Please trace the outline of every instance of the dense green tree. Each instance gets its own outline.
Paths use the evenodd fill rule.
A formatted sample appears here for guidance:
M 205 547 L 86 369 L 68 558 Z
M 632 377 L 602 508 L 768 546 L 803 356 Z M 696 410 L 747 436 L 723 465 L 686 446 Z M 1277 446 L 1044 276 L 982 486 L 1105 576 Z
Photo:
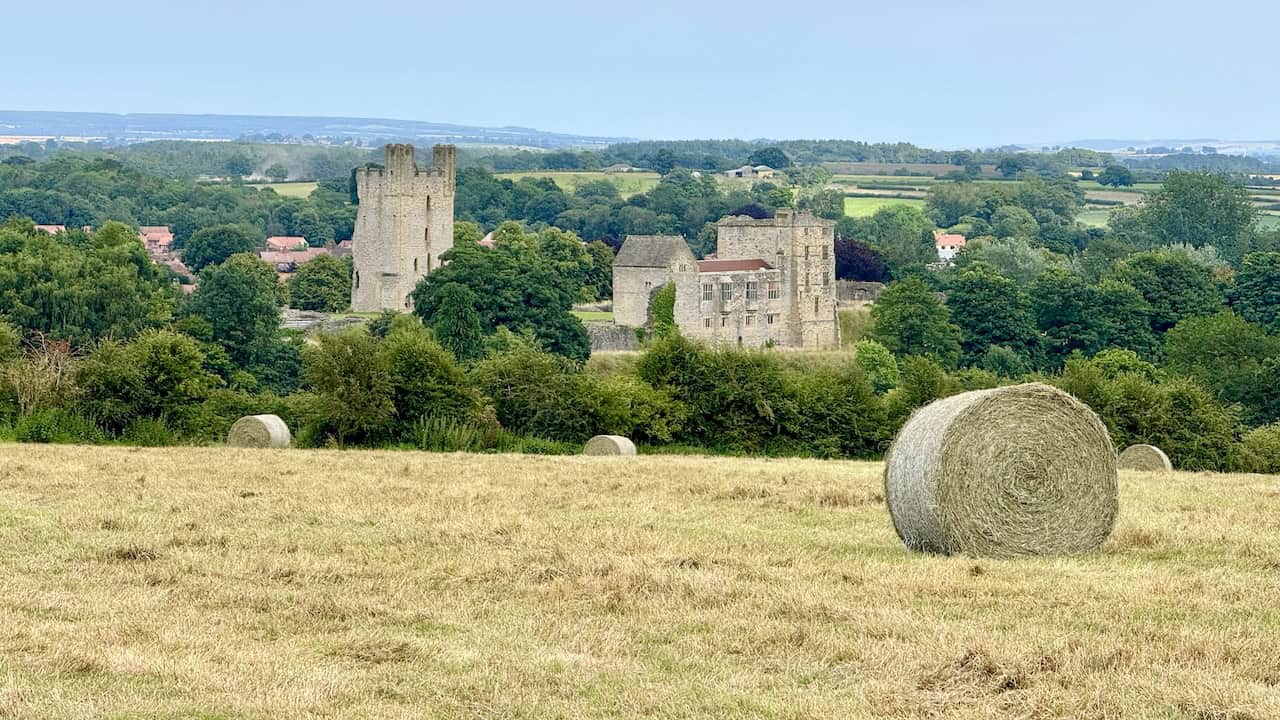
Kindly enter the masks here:
M 6 321 L 28 333 L 34 331 L 81 345 L 102 337 L 129 338 L 143 330 L 163 326 L 171 319 L 176 293 L 136 239 L 120 244 L 87 242 L 88 247 L 74 247 L 34 230 L 30 222 L 14 222 L 0 226 L 0 321 Z
M 348 259 L 341 259 L 328 255 L 321 255 L 299 266 L 287 282 L 290 305 L 295 308 L 312 311 L 329 312 L 344 312 L 350 307 L 352 274 L 352 262 Z
M 991 218 L 991 227 L 997 238 L 1035 238 L 1039 231 L 1039 226 L 1036 220 L 1028 210 L 1016 205 L 1009 205 L 998 208 Z
M 430 321 L 436 340 L 460 361 L 467 362 L 478 359 L 484 354 L 484 336 L 480 316 L 476 311 L 477 299 L 474 293 L 467 287 L 455 282 L 448 284 L 441 289 L 438 303 Z
M 860 340 L 855 345 L 855 353 L 854 360 L 877 394 L 883 394 L 897 386 L 900 376 L 897 361 L 891 352 L 883 345 L 873 340 Z
M 1263 372 L 1266 361 L 1280 355 L 1280 339 L 1266 334 L 1263 328 L 1229 312 L 1224 311 L 1215 315 L 1188 318 L 1181 321 L 1166 334 L 1165 351 L 1169 370 L 1192 377 L 1209 390 L 1223 403 L 1241 403 L 1246 409 L 1247 420 L 1254 425 L 1272 422 L 1278 418 L 1264 414 L 1280 392 L 1271 381 L 1276 379 Z
M 605 300 L 611 299 L 613 294 L 612 279 L 612 265 L 614 258 L 614 252 L 609 246 L 598 240 L 587 244 L 586 249 L 590 257 L 590 265 L 586 272 L 583 285 L 592 299 Z
M 1151 327 L 1154 332 L 1162 334 L 1185 318 L 1216 313 L 1224 304 L 1223 295 L 1209 270 L 1196 264 L 1184 254 L 1154 251 L 1134 255 L 1116 264 L 1110 274 L 1111 278 L 1130 285 L 1137 289 L 1151 308 Z
M 197 289 L 185 305 L 185 312 L 202 317 L 209 323 L 213 339 L 224 347 L 232 359 L 242 368 L 258 362 L 268 355 L 278 338 L 282 297 L 274 269 L 253 255 L 237 253 L 219 265 L 206 268 L 201 274 Z
M 454 222 L 454 244 L 476 243 L 480 241 L 484 238 L 485 234 L 479 225 L 473 222 L 463 220 L 459 220 Z
M 933 225 L 919 208 L 907 205 L 891 205 L 858 222 L 850 239 L 867 245 L 875 249 L 894 277 L 900 277 L 910 269 L 919 267 L 937 260 L 936 244 L 932 235 Z
M 1107 281 L 1094 285 L 1064 270 L 1052 270 L 1038 277 L 1030 289 L 1031 308 L 1042 335 L 1048 369 L 1056 369 L 1074 352 L 1092 355 L 1108 347 L 1127 348 L 1150 358 L 1157 352 L 1158 344 L 1150 328 L 1150 307 L 1140 293 L 1132 287 L 1115 281 Z
M 747 159 L 747 164 L 754 166 L 761 165 L 765 165 L 775 169 L 782 169 L 790 166 L 791 162 L 785 153 L 779 148 L 775 146 L 770 146 L 755 151 L 750 154 Z
M 1035 363 L 1039 352 L 1038 334 L 1027 297 L 1015 283 L 986 266 L 978 265 L 960 275 L 951 285 L 947 294 L 947 307 L 950 311 L 951 320 L 961 329 L 962 347 L 967 364 L 975 364 L 984 357 L 990 348 L 998 345 L 1014 351 L 1026 363 Z
M 194 232 L 184 245 L 182 255 L 183 261 L 192 271 L 197 272 L 210 265 L 220 264 L 233 255 L 239 253 L 251 253 L 262 245 L 263 237 L 252 227 L 235 224 L 222 224 L 202 228 Z
M 205 356 L 194 339 L 171 331 L 149 329 L 127 344 L 106 340 L 76 366 L 75 380 L 83 395 L 81 410 L 105 428 L 117 432 L 142 419 L 158 420 L 172 429 L 181 431 L 189 429 L 199 410 L 199 406 L 222 381 L 205 368 Z
M 1219 175 L 1203 172 L 1174 171 L 1169 174 L 1159 190 L 1149 193 L 1140 211 L 1140 217 L 1159 245 L 1184 243 L 1197 248 L 1207 245 L 1214 245 L 1221 255 L 1234 264 L 1238 264 L 1247 250 L 1257 213 L 1250 199 L 1247 189 Z
M 871 308 L 875 323 L 875 339 L 898 356 L 913 355 L 932 358 L 947 367 L 954 367 L 960 359 L 961 329 L 951 322 L 948 309 L 919 278 L 911 277 L 889 284 Z
M 263 172 L 264 176 L 275 182 L 282 182 L 288 179 L 289 173 L 288 169 L 280 163 L 274 163 Z
M 961 222 L 964 217 L 976 215 L 982 204 L 982 194 L 979 186 L 971 182 L 947 182 L 933 184 L 926 199 L 926 210 L 931 220 L 940 227 L 949 228 Z
M 1005 277 L 1010 279 L 1023 286 L 1027 285 L 1048 268 L 1061 267 L 1066 263 L 1063 258 L 1041 247 L 1037 247 L 1023 237 L 1008 237 L 999 239 L 980 238 L 967 245 L 957 265 L 962 267 L 975 263 L 986 264 Z
M 1266 328 L 1268 332 L 1275 334 L 1280 333 L 1280 252 L 1266 252 L 1246 255 L 1236 279 L 1236 284 L 1234 293 L 1236 306 L 1243 317 Z
M 236 154 L 227 159 L 224 167 L 226 174 L 236 177 L 242 177 L 252 174 L 254 169 L 254 160 L 245 154 Z
M 1129 187 L 1134 185 L 1134 180 L 1132 172 L 1126 166 L 1115 164 L 1106 166 L 1097 176 L 1097 181 L 1100 185 L 1118 187 Z
M 430 417 L 451 419 L 464 422 L 475 418 L 482 405 L 480 395 L 450 352 L 432 340 L 425 329 L 419 326 L 394 330 L 380 344 L 379 351 L 384 357 L 392 389 L 392 400 L 397 419 L 403 424 Z
M 458 283 L 470 289 L 475 296 L 482 327 L 490 334 L 501 325 L 516 331 L 529 329 L 551 350 L 579 360 L 589 356 L 589 340 L 581 323 L 571 312 L 572 305 L 579 295 L 591 258 L 575 236 L 551 228 L 536 235 L 525 233 L 517 224 L 506 224 L 495 233 L 495 249 L 476 246 L 457 246 L 443 257 L 448 263 L 424 278 L 413 293 L 415 311 L 428 323 L 434 315 L 448 283 Z
M 396 418 L 392 381 L 387 355 L 381 352 L 377 340 L 359 327 L 337 334 L 321 333 L 303 349 L 303 378 L 316 398 L 310 413 L 310 425 L 305 429 L 313 443 L 329 437 L 340 443 L 383 443 L 391 436 Z

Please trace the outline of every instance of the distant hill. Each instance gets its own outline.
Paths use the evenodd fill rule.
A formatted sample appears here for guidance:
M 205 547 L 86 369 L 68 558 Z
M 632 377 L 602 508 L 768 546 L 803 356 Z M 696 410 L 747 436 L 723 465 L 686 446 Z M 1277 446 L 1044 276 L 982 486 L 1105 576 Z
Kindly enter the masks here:
M 574 135 L 517 127 L 482 127 L 393 119 L 226 115 L 139 114 L 112 114 L 73 112 L 0 110 L 0 142 L 15 142 L 21 139 L 47 139 L 99 142 L 108 145 L 125 145 L 154 140 L 177 140 L 283 142 L 315 142 L 344 145 L 375 146 L 391 141 L 405 141 L 424 145 L 445 142 L 463 145 L 513 146 L 536 148 L 597 147 L 631 139 Z

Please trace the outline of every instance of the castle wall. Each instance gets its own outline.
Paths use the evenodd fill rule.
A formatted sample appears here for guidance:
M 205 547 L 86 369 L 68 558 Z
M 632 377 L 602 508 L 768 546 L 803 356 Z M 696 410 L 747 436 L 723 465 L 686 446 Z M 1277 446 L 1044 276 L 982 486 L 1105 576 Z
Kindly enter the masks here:
M 754 271 L 704 272 L 688 277 L 677 283 L 676 321 L 682 335 L 713 345 L 725 346 L 762 347 L 770 345 L 786 346 L 789 338 L 788 319 L 789 310 L 784 298 L 768 298 L 770 282 L 782 285 L 782 272 L 778 270 L 758 270 Z
M 673 273 L 671 268 L 631 267 L 614 266 L 613 271 L 613 317 L 616 324 L 633 328 L 644 326 L 648 319 L 650 297 L 652 292 L 670 281 Z
M 359 312 L 412 309 L 410 295 L 419 280 L 440 265 L 440 255 L 452 247 L 456 151 L 452 145 L 438 145 L 433 148 L 433 165 L 428 168 L 417 168 L 413 145 L 386 145 L 385 167 L 357 169 L 356 182 L 359 201 L 352 250 L 353 259 L 352 310 Z
M 809 349 L 834 349 L 840 346 L 839 327 L 836 314 L 836 295 L 833 222 L 783 209 L 774 218 L 759 220 L 743 217 L 724 218 L 717 225 L 717 259 L 761 259 L 771 264 L 781 275 L 780 321 L 784 327 L 769 334 L 777 345 Z

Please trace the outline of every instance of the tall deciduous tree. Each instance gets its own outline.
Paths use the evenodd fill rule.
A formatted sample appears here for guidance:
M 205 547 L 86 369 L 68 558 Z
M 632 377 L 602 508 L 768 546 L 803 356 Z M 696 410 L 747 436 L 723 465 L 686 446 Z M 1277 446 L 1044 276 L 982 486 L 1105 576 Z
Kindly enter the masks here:
M 352 268 L 350 259 L 341 259 L 328 255 L 321 255 L 298 267 L 288 281 L 289 300 L 292 307 L 304 310 L 326 312 L 342 312 L 350 307 Z
M 192 234 L 185 244 L 182 255 L 183 261 L 192 271 L 197 272 L 210 265 L 218 265 L 234 254 L 251 252 L 258 248 L 263 238 L 259 232 L 252 227 L 236 224 L 222 224 L 199 229 Z
M 1280 252 L 1267 252 L 1246 255 L 1236 279 L 1235 296 L 1237 307 L 1242 316 L 1251 322 L 1257 323 L 1273 334 L 1280 333 Z
M 1258 212 L 1254 207 L 1245 188 L 1219 175 L 1206 172 L 1172 171 L 1167 177 L 1160 190 L 1150 193 L 1141 209 L 1141 217 L 1159 245 L 1185 243 L 1197 248 L 1206 245 L 1214 245 L 1223 257 L 1235 265 L 1239 264 L 1247 248 Z
M 230 257 L 224 263 L 207 268 L 201 274 L 196 291 L 188 300 L 185 311 L 204 318 L 212 327 L 212 337 L 224 347 L 234 362 L 242 368 L 260 362 L 270 354 L 279 333 L 282 294 L 274 269 L 253 255 L 238 254 Z
M 484 336 L 479 315 L 476 310 L 477 298 L 469 288 L 457 282 L 453 282 L 446 285 L 441 289 L 437 306 L 431 317 L 431 325 L 437 341 L 460 361 L 470 361 L 480 358 L 484 352 Z
M 1162 334 L 1187 317 L 1213 314 L 1223 307 L 1224 298 L 1210 271 L 1194 262 L 1186 254 L 1154 251 L 1134 255 L 1116 264 L 1110 274 L 1111 278 L 1130 285 L 1137 289 L 1151 308 L 1151 329 L 1158 334 Z
M 951 322 L 948 310 L 923 281 L 914 276 L 889 285 L 872 306 L 872 316 L 875 321 L 875 339 L 898 356 L 912 355 L 929 357 L 948 367 L 954 367 L 960 358 L 961 329 Z
M 1030 304 L 1025 295 L 1015 283 L 986 266 L 978 265 L 960 275 L 951 286 L 947 295 L 947 304 L 952 320 L 962 331 L 962 349 L 969 364 L 976 363 L 992 346 L 1001 346 L 1016 352 L 1026 363 L 1035 362 L 1039 353 L 1037 329 L 1028 308 Z

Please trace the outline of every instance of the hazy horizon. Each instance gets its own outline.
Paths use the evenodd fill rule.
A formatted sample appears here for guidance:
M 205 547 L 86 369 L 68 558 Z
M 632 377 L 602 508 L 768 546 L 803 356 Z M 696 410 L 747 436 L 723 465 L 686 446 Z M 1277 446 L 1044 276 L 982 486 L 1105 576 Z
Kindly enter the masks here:
M 377 0 L 354 6 L 324 0 L 262 7 L 244 0 L 184 4 L 129 1 L 107 5 L 78 1 L 62 3 L 57 22 L 46 7 L 27 5 L 6 10 L 11 27 L 43 30 L 8 34 L 11 68 L 0 91 L 0 107 L 17 110 L 382 118 L 495 127 L 514 126 L 571 134 L 659 139 L 726 138 L 842 138 L 951 148 L 1096 139 L 1214 138 L 1224 140 L 1274 140 L 1280 99 L 1256 73 L 1280 19 L 1280 3 L 1236 3 L 1229 18 L 1186 3 L 1077 3 L 1068 8 L 1043 8 L 1002 0 L 957 5 L 935 2 L 889 7 L 798 7 L 789 15 L 764 2 L 688 4 L 654 0 L 639 14 L 583 1 L 428 8 Z

